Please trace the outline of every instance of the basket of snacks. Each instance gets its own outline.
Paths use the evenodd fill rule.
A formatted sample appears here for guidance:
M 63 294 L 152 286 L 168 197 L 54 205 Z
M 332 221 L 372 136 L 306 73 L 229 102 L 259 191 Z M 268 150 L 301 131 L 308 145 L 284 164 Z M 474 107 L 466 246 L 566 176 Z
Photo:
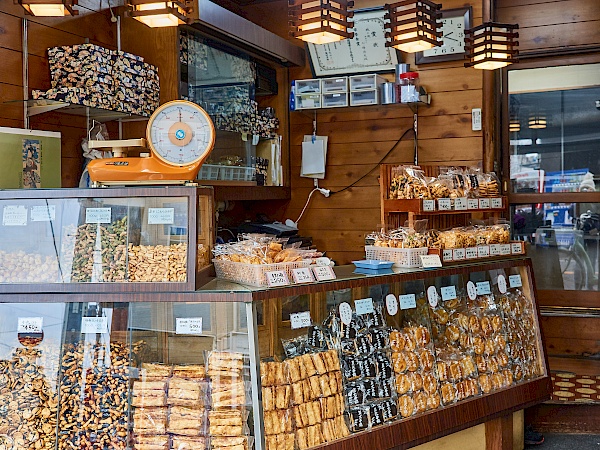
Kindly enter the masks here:
M 373 233 L 367 236 L 365 248 L 366 259 L 389 261 L 394 261 L 394 267 L 399 267 L 412 268 L 421 266 L 421 262 L 420 255 L 428 255 L 428 244 L 434 239 L 436 235 L 434 230 L 421 233 L 409 228 L 400 228 L 387 232 Z

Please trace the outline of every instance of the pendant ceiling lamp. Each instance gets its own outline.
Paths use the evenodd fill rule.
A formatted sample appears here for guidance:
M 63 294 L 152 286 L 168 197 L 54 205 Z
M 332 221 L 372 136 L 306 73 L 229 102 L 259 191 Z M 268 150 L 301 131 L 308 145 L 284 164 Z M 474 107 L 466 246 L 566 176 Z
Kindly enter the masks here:
M 413 53 L 426 50 L 441 45 L 440 39 L 442 32 L 437 30 L 442 26 L 439 20 L 441 16 L 440 5 L 427 0 L 404 0 L 394 3 L 384 5 L 386 11 L 385 18 L 386 38 L 390 38 L 386 46 L 395 48 L 404 52 Z
M 501 24 L 492 22 L 488 22 L 465 31 L 465 49 L 468 62 L 465 63 L 465 67 L 472 67 L 477 69 L 492 70 L 504 67 L 518 61 L 518 41 L 517 24 Z
M 21 5 L 29 15 L 41 17 L 62 17 L 68 15 L 77 15 L 79 12 L 72 7 L 78 4 L 77 0 L 18 0 L 14 2 Z
M 167 27 L 176 26 L 188 23 L 187 15 L 191 10 L 179 1 L 134 0 L 128 0 L 128 4 L 130 8 L 127 15 L 137 20 L 152 28 L 159 27 Z
M 347 30 L 353 26 L 353 22 L 347 20 L 353 17 L 353 12 L 347 9 L 354 7 L 354 2 L 345 0 L 289 0 L 288 9 L 290 31 L 290 35 L 301 40 L 315 44 L 323 44 L 335 42 L 348 38 L 352 38 L 355 35 Z
M 509 131 L 512 132 L 519 132 L 521 128 L 520 122 L 518 118 L 511 118 L 510 120 L 509 127 Z
M 533 129 L 545 129 L 547 126 L 547 119 L 545 113 L 541 112 L 537 112 L 535 113 L 530 115 L 529 118 L 528 124 L 528 128 Z

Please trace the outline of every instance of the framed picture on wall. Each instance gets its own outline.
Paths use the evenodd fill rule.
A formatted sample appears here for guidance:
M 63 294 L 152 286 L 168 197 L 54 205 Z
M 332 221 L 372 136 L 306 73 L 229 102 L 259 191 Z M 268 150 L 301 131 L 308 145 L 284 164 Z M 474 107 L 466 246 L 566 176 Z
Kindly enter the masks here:
M 354 11 L 353 38 L 327 44 L 307 44 L 311 66 L 314 76 L 321 77 L 362 73 L 394 71 L 399 61 L 396 49 L 386 46 L 384 23 L 385 10 L 381 8 L 370 8 Z

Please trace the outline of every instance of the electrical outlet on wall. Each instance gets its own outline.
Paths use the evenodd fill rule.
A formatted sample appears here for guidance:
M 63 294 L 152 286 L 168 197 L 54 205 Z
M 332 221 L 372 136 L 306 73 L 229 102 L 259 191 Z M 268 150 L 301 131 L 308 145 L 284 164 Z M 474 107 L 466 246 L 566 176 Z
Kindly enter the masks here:
M 482 112 L 481 108 L 473 108 L 472 111 L 472 130 L 475 131 L 481 131 L 482 129 Z

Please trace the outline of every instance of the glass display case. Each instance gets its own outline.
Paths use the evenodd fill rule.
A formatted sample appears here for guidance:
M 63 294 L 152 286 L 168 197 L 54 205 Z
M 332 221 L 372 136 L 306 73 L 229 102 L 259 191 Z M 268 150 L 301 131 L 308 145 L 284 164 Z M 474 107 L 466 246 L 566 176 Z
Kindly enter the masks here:
M 530 261 L 523 258 L 434 270 L 396 270 L 387 275 L 354 274 L 354 266 L 335 267 L 337 280 L 296 286 L 262 289 L 214 279 L 195 292 L 7 293 L 0 296 L 0 441 L 8 448 L 149 449 L 301 449 L 315 447 L 388 449 L 425 442 L 549 399 L 550 383 L 542 345 Z
M 98 292 L 115 291 L 115 284 L 123 285 L 117 289 L 139 290 L 142 283 L 148 290 L 195 290 L 197 272 L 208 266 L 214 231 L 213 199 L 212 188 L 179 187 L 135 188 L 10 191 L 0 191 L 0 285 L 5 292 L 33 291 L 80 291 Z

